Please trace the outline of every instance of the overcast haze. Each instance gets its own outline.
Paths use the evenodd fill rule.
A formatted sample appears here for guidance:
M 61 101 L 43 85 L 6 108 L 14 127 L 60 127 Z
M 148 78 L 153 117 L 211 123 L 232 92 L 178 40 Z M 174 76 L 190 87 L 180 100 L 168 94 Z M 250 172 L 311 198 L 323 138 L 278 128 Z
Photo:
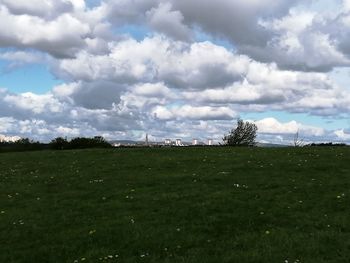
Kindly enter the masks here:
M 184 140 L 213 138 L 218 142 L 228 130 L 232 128 L 238 117 L 256 122 L 259 129 L 259 141 L 289 144 L 297 130 L 305 141 L 315 141 L 350 142 L 350 0 L 316 0 L 312 1 L 282 0 L 105 0 L 34 0 L 26 1 L 0 0 L 0 135 L 27 137 L 37 140 L 47 141 L 58 136 L 76 137 L 101 135 L 109 139 L 129 139 L 142 140 L 147 132 L 151 140 L 161 141 L 166 138 L 180 138 Z

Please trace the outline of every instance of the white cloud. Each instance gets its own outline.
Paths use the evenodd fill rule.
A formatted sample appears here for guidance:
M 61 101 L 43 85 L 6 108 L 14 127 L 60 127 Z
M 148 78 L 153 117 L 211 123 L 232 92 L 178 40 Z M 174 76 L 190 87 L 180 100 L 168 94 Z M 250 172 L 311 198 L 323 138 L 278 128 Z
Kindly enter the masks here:
M 60 126 L 56 128 L 57 133 L 61 136 L 74 137 L 75 137 L 79 136 L 81 132 L 78 128 L 73 128 Z
M 190 120 L 232 120 L 237 114 L 231 109 L 227 107 L 211 107 L 207 106 L 197 107 L 186 105 L 184 106 L 171 108 L 171 109 L 165 108 L 167 107 L 159 106 L 155 107 L 152 112 L 153 116 L 157 119 L 164 120 L 189 119 Z
M 0 117 L 0 132 L 2 133 L 6 133 L 11 131 L 13 127 L 13 123 L 15 122 L 15 119 L 11 117 Z
M 277 120 L 274 118 L 266 118 L 255 122 L 258 127 L 258 129 L 259 133 L 272 134 L 295 134 L 299 132 L 304 136 L 322 136 L 325 134 L 325 130 L 321 128 L 312 126 L 304 125 L 295 121 L 291 121 L 286 123 L 282 123 Z
M 51 21 L 47 21 L 39 17 L 26 15 L 14 15 L 9 13 L 8 10 L 0 5 L 0 46 L 13 46 L 33 48 L 48 52 L 55 56 L 72 56 L 74 52 L 85 45 L 84 39 L 89 32 L 90 34 L 90 29 L 88 25 L 83 23 L 76 18 L 69 14 L 64 14 Z
M 319 71 L 328 71 L 337 66 L 346 66 L 350 65 L 350 60 L 339 48 L 337 39 L 323 24 L 334 23 L 334 21 L 327 21 L 328 19 L 314 13 L 291 10 L 290 15 L 274 20 L 261 22 L 262 26 L 273 32 L 275 36 L 269 40 L 266 47 L 258 47 L 254 46 L 242 47 L 242 50 L 247 52 L 257 59 L 264 61 L 274 61 L 282 67 L 308 71 L 314 70 Z
M 56 74 L 77 81 L 83 80 L 90 83 L 102 81 L 119 82 L 120 86 L 115 86 L 115 95 L 122 94 L 129 86 L 135 95 L 144 95 L 151 92 L 153 98 L 158 92 L 158 97 L 169 97 L 176 89 L 190 103 L 203 103 L 226 104 L 231 103 L 241 105 L 264 105 L 269 108 L 294 112 L 310 110 L 313 114 L 322 115 L 328 115 L 338 111 L 348 111 L 348 103 L 350 99 L 350 93 L 345 89 L 340 88 L 323 73 L 308 73 L 289 70 L 280 70 L 275 63 L 259 63 L 246 56 L 239 55 L 222 47 L 206 42 L 189 44 L 181 42 L 175 42 L 163 37 L 156 36 L 139 42 L 130 39 L 115 43 L 109 55 L 92 55 L 84 51 L 78 54 L 76 58 L 61 60 L 56 69 Z M 76 95 L 81 94 L 90 85 L 85 84 L 85 88 L 80 88 Z M 148 83 L 163 83 L 164 86 Z M 110 105 L 116 101 L 109 101 Z
M 350 0 L 343 0 L 343 7 L 345 12 L 346 12 L 350 11 Z
M 8 52 L 0 53 L 0 59 L 5 60 L 16 62 L 25 63 L 37 63 L 43 61 L 43 60 L 42 56 L 31 52 L 17 51 L 13 51 L 15 52 Z
M 4 102 L 24 110 L 31 110 L 34 114 L 47 113 L 57 113 L 63 111 L 63 105 L 55 98 L 51 94 L 39 95 L 29 92 L 18 95 L 12 94 L 7 94 L 3 99 Z
M 56 16 L 64 12 L 70 12 L 73 8 L 71 1 L 63 0 L 42 0 L 20 1 L 4 0 L 0 0 L 0 4 L 4 4 L 8 8 L 11 13 L 18 15 L 31 15 L 41 17 Z
M 74 82 L 72 83 L 70 83 L 66 84 L 66 83 L 53 87 L 52 92 L 54 95 L 61 99 L 66 99 L 68 98 L 75 93 L 75 91 L 79 89 L 80 87 L 80 83 Z
M 160 3 L 157 8 L 152 8 L 151 10 L 147 11 L 146 15 L 149 25 L 153 28 L 159 32 L 164 33 L 175 38 L 175 39 L 188 41 L 191 37 L 191 32 L 189 28 L 183 24 L 184 18 L 181 12 L 177 10 L 172 10 L 172 3 Z
M 134 94 L 146 97 L 158 97 L 171 98 L 175 96 L 171 90 L 167 87 L 166 87 L 164 83 L 144 83 L 146 84 L 141 84 L 137 85 L 132 88 L 132 91 Z
M 338 12 L 330 16 L 325 13 L 318 13 L 308 9 L 310 5 L 301 1 L 292 1 L 288 0 L 278 1 L 239 1 L 221 0 L 217 1 L 205 0 L 182 0 L 178 1 L 172 0 L 163 1 L 149 0 L 147 1 L 131 1 L 109 2 L 111 16 L 113 21 L 118 21 L 118 24 L 129 23 L 144 24 L 148 22 L 156 30 L 176 39 L 185 39 L 198 28 L 215 37 L 227 39 L 240 51 L 251 56 L 263 62 L 276 62 L 279 66 L 306 71 L 314 70 L 321 71 L 327 71 L 336 66 L 350 65 L 347 55 L 341 49 L 341 45 L 345 46 L 346 36 L 349 30 L 347 26 L 339 22 L 339 16 L 345 19 L 349 3 L 345 0 L 342 9 L 339 5 Z M 212 15 L 214 10 L 217 15 Z
M 342 130 L 338 130 L 334 131 L 334 133 L 337 137 L 339 139 L 345 141 L 350 141 L 350 134 L 345 132 L 344 129 L 340 129 Z

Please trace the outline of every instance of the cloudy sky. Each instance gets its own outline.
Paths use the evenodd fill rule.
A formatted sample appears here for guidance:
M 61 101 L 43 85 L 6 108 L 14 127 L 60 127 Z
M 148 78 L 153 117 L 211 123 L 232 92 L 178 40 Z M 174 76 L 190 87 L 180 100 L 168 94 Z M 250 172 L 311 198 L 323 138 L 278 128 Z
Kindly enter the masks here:
M 259 141 L 289 144 L 297 130 L 305 141 L 317 141 L 350 142 L 350 0 L 235 0 L 34 0 L 26 1 L 0 0 L 0 134 L 4 136 L 18 136 L 47 141 L 58 136 L 72 137 L 102 135 L 109 139 L 143 139 L 147 132 L 152 141 L 167 138 L 181 138 L 185 140 L 212 138 L 219 141 L 228 130 L 232 128 L 238 117 L 256 122 L 259 128 Z

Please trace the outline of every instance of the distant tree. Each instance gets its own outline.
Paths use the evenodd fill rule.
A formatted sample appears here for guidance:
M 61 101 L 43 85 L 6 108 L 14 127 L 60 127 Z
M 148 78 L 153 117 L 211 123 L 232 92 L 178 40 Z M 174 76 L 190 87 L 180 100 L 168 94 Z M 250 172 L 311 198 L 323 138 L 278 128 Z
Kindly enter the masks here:
M 225 135 L 223 139 L 225 145 L 234 146 L 253 146 L 256 144 L 255 140 L 257 135 L 257 131 L 258 129 L 256 125 L 256 124 L 245 121 L 238 119 L 237 122 L 237 127 L 231 130 L 228 135 Z
M 14 143 L 14 144 L 19 145 L 28 145 L 36 143 L 28 138 L 22 138 L 20 139 L 15 142 Z
M 58 137 L 54 139 L 50 142 L 50 146 L 52 149 L 59 150 L 68 149 L 69 145 L 69 141 L 68 143 L 67 139 L 60 137 Z
M 110 144 L 105 140 L 106 139 L 101 136 L 95 136 L 93 139 L 94 142 L 98 144 Z
M 312 143 L 305 146 L 309 147 L 348 147 L 348 145 L 344 143 L 337 143 L 330 142 L 326 143 Z
M 303 147 L 304 145 L 304 143 L 303 138 L 302 140 L 299 136 L 299 131 L 298 129 L 294 136 L 294 140 L 293 141 L 294 147 Z
M 109 148 L 113 146 L 102 137 L 100 136 L 96 136 L 93 138 L 89 138 L 79 137 L 73 139 L 69 142 L 69 146 L 71 149 L 75 149 L 94 148 Z
M 6 145 L 8 146 L 7 150 L 12 151 L 27 151 L 42 150 L 44 147 L 45 149 L 44 145 L 37 141 L 30 140 L 29 138 L 23 138 L 14 142 L 10 142 Z

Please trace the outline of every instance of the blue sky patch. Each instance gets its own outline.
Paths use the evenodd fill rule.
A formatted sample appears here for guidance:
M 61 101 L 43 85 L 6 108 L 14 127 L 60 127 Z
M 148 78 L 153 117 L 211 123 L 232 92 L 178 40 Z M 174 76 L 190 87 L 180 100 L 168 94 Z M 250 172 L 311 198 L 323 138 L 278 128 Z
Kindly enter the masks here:
M 13 70 L 7 70 L 7 62 L 0 60 L 0 87 L 8 89 L 9 91 L 17 93 L 30 92 L 41 94 L 45 93 L 51 90 L 54 86 L 62 83 L 62 81 L 55 78 L 50 72 L 46 65 L 38 64 L 33 64 L 22 66 Z

